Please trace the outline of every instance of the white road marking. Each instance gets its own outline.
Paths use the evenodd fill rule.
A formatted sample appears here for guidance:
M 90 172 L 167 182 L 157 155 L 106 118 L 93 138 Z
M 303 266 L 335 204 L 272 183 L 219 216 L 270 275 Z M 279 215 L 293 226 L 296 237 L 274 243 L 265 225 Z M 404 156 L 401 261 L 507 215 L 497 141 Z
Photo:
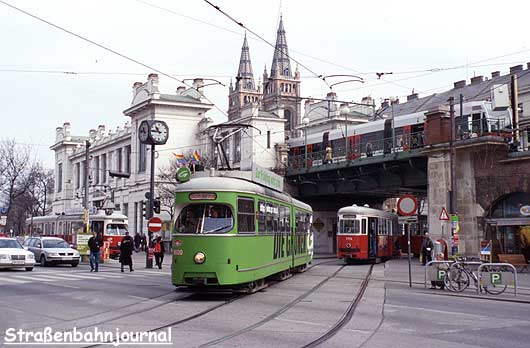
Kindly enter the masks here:
M 276 318 L 276 320 L 290 322 L 302 324 L 312 325 L 317 326 L 328 327 L 329 325 L 322 324 L 318 323 L 304 321 L 296 320 L 286 319 L 280 318 Z
M 76 289 L 81 289 L 80 287 L 67 285 L 63 284 L 51 283 L 49 284 L 52 285 L 56 286 L 69 288 Z
M 19 280 L 15 279 L 5 278 L 0 278 L 0 281 L 4 281 L 18 284 L 28 283 L 28 281 Z

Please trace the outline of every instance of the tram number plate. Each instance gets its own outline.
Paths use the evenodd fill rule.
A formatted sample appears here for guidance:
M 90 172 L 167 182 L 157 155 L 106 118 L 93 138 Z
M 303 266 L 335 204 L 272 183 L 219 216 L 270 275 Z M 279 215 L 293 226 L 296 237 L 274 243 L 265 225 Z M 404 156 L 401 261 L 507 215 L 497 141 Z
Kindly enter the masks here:
M 182 256 L 183 254 L 183 250 L 181 249 L 175 249 L 174 251 L 174 255 L 177 256 Z

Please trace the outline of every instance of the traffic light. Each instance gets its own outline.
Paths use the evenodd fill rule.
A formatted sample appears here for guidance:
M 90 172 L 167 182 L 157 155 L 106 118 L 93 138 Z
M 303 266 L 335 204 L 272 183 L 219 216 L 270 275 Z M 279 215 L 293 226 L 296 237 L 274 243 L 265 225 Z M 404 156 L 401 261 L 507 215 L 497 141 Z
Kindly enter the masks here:
M 149 201 L 142 201 L 142 205 L 143 215 L 145 218 L 145 219 L 149 219 L 151 218 L 150 213 Z
M 161 208 L 161 203 L 160 198 L 157 198 L 153 200 L 153 209 L 156 214 L 160 214 Z

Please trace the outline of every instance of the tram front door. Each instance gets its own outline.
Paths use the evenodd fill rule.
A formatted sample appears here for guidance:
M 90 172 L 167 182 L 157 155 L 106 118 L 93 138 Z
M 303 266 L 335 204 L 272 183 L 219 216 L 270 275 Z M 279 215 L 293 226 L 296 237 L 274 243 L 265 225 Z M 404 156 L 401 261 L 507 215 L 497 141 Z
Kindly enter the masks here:
M 373 258 L 377 257 L 377 218 L 369 217 L 368 220 L 368 256 L 369 258 Z

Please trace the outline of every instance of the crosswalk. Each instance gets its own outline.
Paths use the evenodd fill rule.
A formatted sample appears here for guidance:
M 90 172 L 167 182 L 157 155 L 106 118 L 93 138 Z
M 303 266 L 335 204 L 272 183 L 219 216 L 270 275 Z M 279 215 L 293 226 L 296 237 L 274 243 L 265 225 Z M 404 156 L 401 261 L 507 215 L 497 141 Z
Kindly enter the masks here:
M 55 270 L 35 268 L 33 272 L 29 272 L 19 271 L 21 272 L 12 271 L 8 272 L 4 271 L 0 272 L 0 286 L 13 285 L 41 282 L 47 283 L 50 282 L 73 282 L 91 280 L 105 280 L 110 281 L 128 278 L 136 278 L 151 279 L 157 281 L 170 281 L 171 273 L 168 271 L 158 271 L 136 270 L 132 273 L 127 271 L 123 274 L 116 268 L 101 270 L 98 272 L 90 272 L 86 270 L 69 270 L 67 271 L 59 269 Z

